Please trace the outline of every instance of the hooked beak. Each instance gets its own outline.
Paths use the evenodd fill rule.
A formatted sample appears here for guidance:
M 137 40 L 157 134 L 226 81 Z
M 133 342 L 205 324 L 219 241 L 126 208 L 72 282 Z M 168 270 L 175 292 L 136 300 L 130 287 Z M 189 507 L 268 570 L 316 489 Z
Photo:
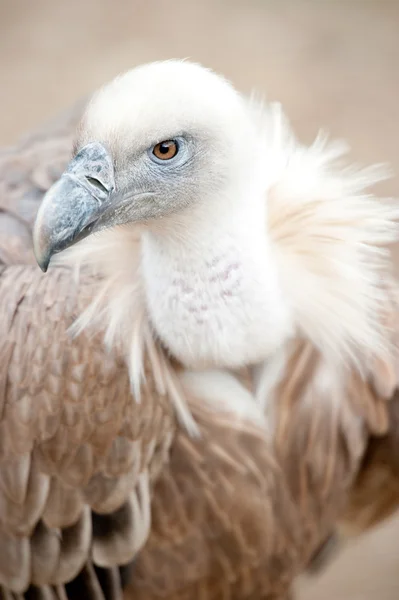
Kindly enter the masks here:
M 62 251 L 88 236 L 95 230 L 96 223 L 110 205 L 110 200 L 115 190 L 114 169 L 112 159 L 105 147 L 95 141 L 83 147 L 69 164 L 66 170 L 61 177 L 46 193 L 40 206 L 36 219 L 33 232 L 33 242 L 36 259 L 41 269 L 46 272 L 52 256 Z

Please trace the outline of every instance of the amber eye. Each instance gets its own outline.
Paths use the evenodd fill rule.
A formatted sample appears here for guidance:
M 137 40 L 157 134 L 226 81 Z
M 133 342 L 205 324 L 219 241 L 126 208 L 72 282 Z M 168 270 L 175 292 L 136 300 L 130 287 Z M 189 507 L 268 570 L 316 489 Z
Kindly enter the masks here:
M 178 152 L 179 148 L 178 143 L 174 140 L 166 140 L 154 146 L 153 153 L 156 158 L 160 160 L 169 160 L 175 157 Z

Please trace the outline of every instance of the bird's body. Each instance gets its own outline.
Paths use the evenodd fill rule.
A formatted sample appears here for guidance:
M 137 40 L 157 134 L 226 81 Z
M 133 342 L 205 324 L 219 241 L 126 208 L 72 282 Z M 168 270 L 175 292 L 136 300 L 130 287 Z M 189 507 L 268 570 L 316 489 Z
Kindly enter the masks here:
M 291 596 L 293 582 L 345 514 L 354 523 L 365 505 L 379 505 L 373 487 L 365 502 L 361 473 L 371 436 L 396 441 L 397 431 L 391 430 L 389 408 L 397 405 L 397 284 L 391 279 L 390 258 L 381 248 L 397 238 L 396 208 L 364 193 L 364 188 L 380 178 L 379 170 L 349 172 L 333 165 L 340 149 L 318 142 L 306 149 L 293 139 L 278 109 L 254 110 L 224 81 L 199 67 L 173 62 L 142 68 L 114 82 L 92 100 L 79 126 L 74 158 L 58 180 L 68 160 L 71 125 L 48 143 L 42 135 L 5 159 L 0 224 L 8 233 L 0 239 L 2 354 L 0 488 L 0 584 L 3 597 L 27 592 L 27 598 L 101 598 L 100 582 L 107 598 L 121 598 L 117 567 L 134 559 L 130 587 L 133 598 L 174 600 L 230 598 L 237 600 L 285 600 Z M 36 256 L 45 268 L 51 255 L 86 237 L 71 250 L 67 262 L 82 263 L 79 283 L 68 266 L 56 265 L 45 277 L 33 269 L 28 234 L 42 194 L 56 178 L 39 211 L 34 235 Z M 228 373 L 225 368 L 260 365 L 253 388 L 242 373 Z M 161 157 L 174 147 L 161 141 L 177 139 L 177 160 L 165 170 Z M 66 333 L 78 317 L 74 340 Z M 399 495 L 390 495 L 391 511 L 399 503 Z M 58 148 L 62 155 L 54 175 Z

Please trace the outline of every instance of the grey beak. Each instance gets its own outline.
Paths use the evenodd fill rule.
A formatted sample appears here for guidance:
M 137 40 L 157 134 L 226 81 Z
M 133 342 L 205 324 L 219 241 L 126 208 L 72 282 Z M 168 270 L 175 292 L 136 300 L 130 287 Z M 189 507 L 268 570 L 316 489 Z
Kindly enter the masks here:
M 41 268 L 45 273 L 53 255 L 62 251 L 88 236 L 94 230 L 96 222 L 110 204 L 110 199 L 115 190 L 114 169 L 112 159 L 104 146 L 96 142 L 89 144 L 82 148 L 70 163 L 61 177 L 48 191 L 44 197 L 36 218 L 33 233 L 33 242 L 36 259 Z

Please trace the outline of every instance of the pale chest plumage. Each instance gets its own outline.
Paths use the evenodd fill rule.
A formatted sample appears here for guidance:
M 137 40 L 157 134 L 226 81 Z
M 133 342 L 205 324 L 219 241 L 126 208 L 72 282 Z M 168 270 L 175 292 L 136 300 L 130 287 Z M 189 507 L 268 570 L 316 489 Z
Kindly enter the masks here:
M 157 334 L 174 355 L 188 366 L 199 367 L 212 365 L 235 367 L 258 362 L 268 356 L 288 334 L 291 325 L 283 299 L 280 294 L 275 275 L 268 264 L 266 242 L 264 237 L 244 231 L 245 241 L 237 235 L 214 238 L 211 234 L 202 245 L 198 241 L 191 246 L 170 245 L 166 246 L 151 236 L 144 239 L 142 265 L 149 315 Z

